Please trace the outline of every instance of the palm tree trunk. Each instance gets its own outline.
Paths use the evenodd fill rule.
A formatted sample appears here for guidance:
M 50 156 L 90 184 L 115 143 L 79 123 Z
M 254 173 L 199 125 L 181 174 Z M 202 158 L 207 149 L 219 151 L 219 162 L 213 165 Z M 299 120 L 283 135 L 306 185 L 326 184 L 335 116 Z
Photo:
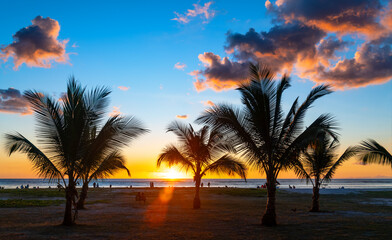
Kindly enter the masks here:
M 199 209 L 201 206 L 199 191 L 200 191 L 200 185 L 201 179 L 198 177 L 196 177 L 195 185 L 195 189 L 196 191 L 195 196 L 193 202 L 193 208 L 195 209 Z
M 80 196 L 77 203 L 77 208 L 78 210 L 83 209 L 85 209 L 85 200 L 87 197 L 88 187 L 89 189 L 88 185 L 88 181 L 85 181 L 83 184 Z
M 65 188 L 66 198 L 66 205 L 63 223 L 61 224 L 68 226 L 70 226 L 74 224 L 74 222 L 72 214 L 72 209 L 74 193 L 74 189 L 73 182 L 72 184 L 70 179 L 68 186 Z
M 277 225 L 276 218 L 275 198 L 276 192 L 276 179 L 269 177 L 267 177 L 267 203 L 265 212 L 262 218 L 262 225 L 269 226 L 273 226 Z
M 317 185 L 314 187 L 313 188 L 312 205 L 312 207 L 310 211 L 311 212 L 319 212 L 319 186 Z

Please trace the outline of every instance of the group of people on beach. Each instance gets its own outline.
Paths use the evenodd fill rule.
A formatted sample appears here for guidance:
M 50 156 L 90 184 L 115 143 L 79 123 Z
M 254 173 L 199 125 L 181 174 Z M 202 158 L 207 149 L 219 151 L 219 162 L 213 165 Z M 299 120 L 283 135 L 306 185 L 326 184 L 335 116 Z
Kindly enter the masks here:
M 20 187 L 20 189 L 29 189 L 30 185 L 29 187 L 29 184 L 25 185 L 24 187 L 23 183 Z M 40 188 L 38 187 L 33 187 L 36 188 Z M 16 188 L 19 189 L 19 187 Z

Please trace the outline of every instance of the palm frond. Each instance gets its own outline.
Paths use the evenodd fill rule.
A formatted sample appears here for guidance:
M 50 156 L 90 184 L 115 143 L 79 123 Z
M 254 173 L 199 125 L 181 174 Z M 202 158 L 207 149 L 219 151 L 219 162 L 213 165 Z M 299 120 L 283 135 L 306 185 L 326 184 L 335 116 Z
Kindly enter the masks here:
M 311 182 L 314 187 L 314 183 L 311 177 L 306 170 L 303 165 L 300 161 L 297 161 L 293 166 L 294 173 L 300 178 L 305 179 L 307 184 L 310 182 Z
M 85 94 L 84 101 L 87 107 L 89 115 L 89 120 L 94 122 L 93 123 L 93 124 L 100 121 L 105 115 L 107 106 L 109 105 L 108 97 L 111 92 L 108 88 L 104 87 L 97 87 L 92 90 L 87 94 Z
M 157 166 L 160 167 L 162 163 L 165 163 L 170 167 L 174 165 L 179 165 L 181 169 L 184 168 L 186 172 L 190 169 L 194 172 L 196 171 L 195 167 L 192 162 L 183 155 L 178 149 L 178 148 L 173 145 L 168 145 L 170 146 L 165 147 L 161 154 L 159 156 L 157 162 Z
M 60 171 L 56 167 L 53 163 L 43 152 L 27 139 L 22 135 L 17 133 L 15 134 L 6 134 L 5 136 L 6 142 L 6 146 L 8 150 L 10 155 L 15 152 L 25 153 L 33 164 L 34 169 L 37 171 L 38 175 L 44 178 L 51 180 L 55 180 L 64 179 Z
M 359 149 L 361 156 L 361 160 L 363 164 L 372 164 L 372 163 L 384 165 L 390 165 L 392 168 L 392 155 L 381 145 L 376 141 L 372 139 L 370 139 L 366 141 L 362 141 L 359 147 Z
M 225 104 L 217 104 L 213 107 L 212 107 L 202 114 L 196 119 L 196 123 L 202 123 L 210 125 L 214 129 L 218 129 L 220 133 L 227 137 L 232 143 L 235 148 L 239 153 L 246 154 L 246 158 L 249 164 L 258 168 L 258 161 L 261 157 L 258 147 L 254 141 L 252 131 L 253 130 L 249 129 L 248 130 L 249 124 L 248 120 L 245 114 L 241 111 L 229 105 Z
M 219 159 L 214 162 L 205 168 L 201 175 L 203 176 L 204 175 L 209 172 L 219 174 L 225 174 L 232 175 L 236 174 L 238 175 L 246 181 L 246 168 L 244 164 L 236 159 L 228 155 L 224 155 Z
M 302 132 L 303 122 L 304 118 L 307 111 L 317 99 L 328 94 L 332 93 L 332 88 L 328 85 L 321 85 L 312 89 L 307 98 L 297 110 L 294 116 L 292 121 L 291 121 L 289 129 L 287 130 L 286 137 L 287 139 L 291 139 L 293 135 L 298 134 L 301 130 Z
M 195 133 L 191 130 L 194 130 L 189 128 L 192 126 L 186 125 L 177 121 L 172 121 L 167 128 L 167 132 L 172 132 L 178 137 L 180 141 L 188 142 L 194 135 L 192 134 Z
M 342 165 L 345 161 L 349 160 L 349 159 L 357 154 L 358 154 L 359 150 L 358 147 L 348 147 L 345 151 L 340 157 L 333 165 L 329 170 L 327 174 L 324 176 L 323 181 L 330 181 L 335 173 L 337 168 Z
M 284 75 L 278 85 L 276 94 L 275 111 L 273 124 L 272 135 L 273 136 L 276 138 L 276 130 L 280 128 L 283 122 L 283 118 L 282 120 L 283 114 L 281 108 L 281 103 L 282 95 L 285 90 L 291 86 L 290 83 L 290 78 L 285 75 Z
M 96 169 L 91 175 L 89 179 L 89 180 L 94 179 L 102 178 L 106 178 L 114 174 L 120 170 L 122 169 L 126 171 L 127 171 L 128 176 L 130 176 L 130 173 L 128 169 L 125 165 L 125 161 L 123 157 L 119 153 L 115 151 L 107 155 Z

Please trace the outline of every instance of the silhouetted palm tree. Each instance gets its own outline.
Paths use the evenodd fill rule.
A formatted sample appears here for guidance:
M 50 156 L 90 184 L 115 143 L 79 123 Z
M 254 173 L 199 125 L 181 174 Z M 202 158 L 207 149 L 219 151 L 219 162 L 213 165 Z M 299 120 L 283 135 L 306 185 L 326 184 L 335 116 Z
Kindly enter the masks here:
M 335 172 L 339 166 L 352 157 L 358 152 L 356 147 L 348 147 L 338 159 L 335 153 L 339 145 L 338 140 L 325 133 L 321 133 L 308 147 L 303 153 L 300 158 L 300 164 L 295 167 L 295 171 L 297 175 L 311 182 L 313 186 L 313 191 L 311 212 L 319 212 L 319 189 L 323 182 L 328 182 L 332 179 Z
M 250 63 L 250 82 L 240 85 L 239 90 L 242 97 L 243 108 L 239 109 L 227 104 L 219 104 L 210 108 L 197 119 L 196 122 L 209 124 L 215 129 L 219 129 L 222 133 L 232 139 L 234 144 L 239 152 L 247 159 L 248 164 L 255 167 L 266 174 L 268 198 L 265 212 L 262 219 L 262 224 L 270 226 L 276 225 L 276 213 L 275 209 L 276 181 L 280 171 L 290 169 L 297 160 L 300 150 L 302 149 L 322 131 L 330 131 L 329 127 L 331 119 L 330 115 L 321 115 L 307 128 L 303 131 L 304 120 L 305 114 L 315 100 L 327 94 L 331 93 L 330 87 L 323 85 L 318 86 L 312 89 L 307 98 L 301 105 L 298 105 L 298 97 L 294 102 L 286 116 L 284 118 L 281 103 L 283 92 L 290 86 L 289 82 L 289 78 L 285 76 L 278 82 L 273 82 L 274 74 L 266 67 L 261 67 Z
M 187 126 L 175 121 L 169 125 L 167 131 L 176 134 L 180 142 L 180 146 L 169 145 L 165 148 L 158 158 L 157 163 L 158 168 L 164 161 L 170 167 L 174 165 L 179 165 L 187 171 L 191 169 L 194 174 L 195 189 L 196 189 L 195 197 L 193 203 L 193 208 L 196 209 L 200 208 L 201 204 L 200 205 L 199 189 L 202 177 L 206 175 L 209 171 L 212 173 L 237 174 L 242 178 L 246 180 L 246 170 L 243 164 L 232 157 L 227 153 L 235 151 L 224 136 L 217 130 L 210 130 L 208 126 L 202 127 L 199 131 L 195 131 L 191 124 Z
M 118 152 L 120 148 L 128 143 L 133 139 L 147 132 L 147 130 L 143 128 L 141 123 L 134 118 L 121 117 L 117 115 L 109 118 L 99 132 L 97 132 L 98 126 L 90 126 L 89 143 L 82 157 L 81 166 L 80 177 L 83 183 L 82 190 L 79 198 L 77 204 L 78 209 L 83 209 L 86 197 L 87 197 L 88 186 L 92 179 L 105 178 L 122 169 L 126 170 L 130 177 L 130 173 L 125 165 L 125 161 L 122 155 Z
M 42 147 L 38 147 L 19 133 L 6 135 L 7 146 L 9 150 L 10 155 L 15 152 L 25 153 L 37 171 L 39 176 L 46 178 L 52 181 L 56 180 L 62 183 L 65 187 L 66 203 L 63 225 L 73 225 L 75 221 L 75 217 L 72 213 L 72 209 L 75 205 L 77 196 L 76 183 L 83 173 L 82 169 L 87 164 L 82 164 L 82 162 L 91 147 L 91 132 L 92 126 L 96 126 L 103 120 L 105 113 L 104 109 L 107 107 L 107 98 L 110 92 L 107 88 L 96 88 L 89 93 L 77 83 L 73 76 L 71 77 L 67 86 L 67 91 L 60 101 L 58 101 L 49 95 L 45 95 L 36 91 L 26 91 L 24 95 L 31 105 L 34 111 L 38 123 L 37 138 Z M 112 149 L 122 144 L 113 139 L 110 143 Z M 113 117 L 124 124 L 129 121 L 117 117 Z M 113 128 L 112 131 L 119 131 L 120 129 Z
M 370 140 L 364 141 L 362 142 L 360 146 L 358 146 L 360 151 L 361 156 L 361 160 L 363 164 L 372 164 L 372 163 L 384 165 L 388 165 L 392 167 L 392 155 L 382 146 L 376 141 L 372 139 L 368 139 Z

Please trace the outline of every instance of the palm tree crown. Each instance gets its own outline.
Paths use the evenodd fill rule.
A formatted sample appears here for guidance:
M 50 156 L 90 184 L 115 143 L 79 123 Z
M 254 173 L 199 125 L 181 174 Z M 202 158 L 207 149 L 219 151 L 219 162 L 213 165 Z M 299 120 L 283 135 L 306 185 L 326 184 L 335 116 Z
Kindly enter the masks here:
M 338 167 L 357 153 L 358 149 L 355 147 L 348 147 L 343 154 L 339 158 L 336 153 L 339 143 L 337 139 L 325 133 L 321 133 L 308 147 L 301 155 L 299 164 L 295 168 L 297 175 L 311 182 L 313 186 L 313 201 L 311 211 L 319 212 L 319 189 L 323 182 L 329 182 L 333 177 Z
M 210 108 L 197 119 L 197 123 L 206 123 L 218 129 L 225 135 L 232 139 L 237 150 L 246 158 L 249 165 L 255 167 L 261 171 L 266 173 L 267 179 L 267 186 L 270 198 L 267 204 L 267 210 L 262 222 L 266 225 L 276 225 L 275 206 L 275 196 L 276 180 L 280 171 L 288 169 L 292 167 L 297 158 L 299 151 L 321 131 L 330 131 L 331 116 L 327 115 L 322 115 L 315 120 L 309 127 L 303 130 L 305 113 L 311 107 L 315 100 L 331 92 L 330 86 L 322 85 L 313 88 L 304 102 L 300 106 L 298 103 L 298 97 L 292 104 L 288 112 L 285 116 L 282 110 L 282 96 L 284 91 L 291 86 L 289 78 L 285 76 L 278 82 L 273 81 L 275 75 L 266 67 L 261 67 L 257 65 L 250 64 L 250 81 L 241 85 L 237 90 L 240 91 L 243 108 L 239 109 L 227 104 L 220 104 Z
M 178 165 L 186 171 L 193 171 L 196 190 L 196 195 L 194 204 L 194 208 L 200 208 L 200 203 L 198 199 L 198 189 L 201 182 L 201 178 L 209 172 L 212 173 L 223 173 L 231 175 L 237 174 L 242 178 L 246 179 L 246 170 L 243 164 L 228 154 L 229 153 L 234 151 L 234 149 L 224 136 L 218 130 L 212 130 L 207 126 L 202 127 L 199 131 L 195 131 L 190 124 L 187 126 L 175 121 L 169 125 L 167 132 L 172 132 L 176 134 L 180 142 L 180 146 L 168 145 L 159 156 L 157 162 L 158 167 L 164 162 L 170 167 L 174 165 Z
M 117 152 L 118 148 L 124 145 L 128 139 L 136 136 L 145 131 L 136 120 L 115 116 L 110 118 L 96 135 L 99 124 L 103 121 L 106 114 L 105 108 L 108 104 L 108 96 L 111 92 L 106 88 L 96 88 L 88 93 L 72 76 L 67 84 L 67 91 L 59 101 L 48 95 L 35 91 L 26 91 L 24 96 L 30 103 L 34 111 L 38 123 L 37 138 L 42 148 L 39 148 L 21 134 L 6 134 L 6 143 L 10 155 L 15 152 L 25 153 L 33 164 L 39 176 L 51 180 L 61 181 L 66 190 L 66 208 L 63 225 L 71 225 L 75 222 L 71 210 L 77 196 L 76 183 L 86 172 L 87 166 L 94 172 L 93 177 L 101 177 L 111 173 L 118 168 L 122 168 L 124 161 Z
M 84 202 L 87 196 L 88 185 L 93 179 L 106 178 L 112 175 L 122 169 L 126 171 L 130 177 L 130 172 L 126 167 L 124 158 L 119 151 L 120 148 L 127 145 L 130 141 L 149 131 L 144 128 L 140 122 L 133 117 L 123 117 L 116 115 L 109 118 L 99 131 L 96 130 L 101 125 L 92 122 L 89 128 L 89 133 L 88 144 L 82 156 L 80 173 L 79 175 L 83 183 L 82 191 L 77 205 L 78 209 L 84 209 Z

